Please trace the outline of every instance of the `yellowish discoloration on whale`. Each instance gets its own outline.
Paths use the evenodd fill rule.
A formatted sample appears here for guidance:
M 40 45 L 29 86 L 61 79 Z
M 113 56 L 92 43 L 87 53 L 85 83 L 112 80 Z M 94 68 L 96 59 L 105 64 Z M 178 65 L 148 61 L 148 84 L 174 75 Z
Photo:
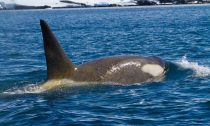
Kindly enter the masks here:
M 71 87 L 78 86 L 87 85 L 91 83 L 92 84 L 96 84 L 93 82 L 77 82 L 70 79 L 52 79 L 54 80 L 49 80 L 44 83 L 44 84 L 40 86 L 42 90 L 46 91 L 49 90 L 54 89 L 58 87 Z
M 141 68 L 143 72 L 147 73 L 153 76 L 154 77 L 156 77 L 162 75 L 164 73 L 164 69 L 159 65 L 155 64 L 147 64 L 143 66 L 141 67 L 143 68 Z
M 42 85 L 41 86 L 42 89 L 45 90 L 49 90 L 54 88 L 60 86 L 61 82 L 61 80 L 50 80 L 48 81 L 47 81 Z

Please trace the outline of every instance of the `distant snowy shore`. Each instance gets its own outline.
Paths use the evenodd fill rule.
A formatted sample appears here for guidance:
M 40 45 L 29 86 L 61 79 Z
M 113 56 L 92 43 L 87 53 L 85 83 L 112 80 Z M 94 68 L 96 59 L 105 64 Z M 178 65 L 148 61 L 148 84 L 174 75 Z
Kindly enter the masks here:
M 22 9 L 45 9 L 50 8 L 54 9 L 55 8 L 73 8 L 92 7 L 114 7 L 119 6 L 117 7 L 124 6 L 134 6 L 153 5 L 165 5 L 184 4 L 197 4 L 210 3 L 210 0 L 0 0 L 0 10 Z

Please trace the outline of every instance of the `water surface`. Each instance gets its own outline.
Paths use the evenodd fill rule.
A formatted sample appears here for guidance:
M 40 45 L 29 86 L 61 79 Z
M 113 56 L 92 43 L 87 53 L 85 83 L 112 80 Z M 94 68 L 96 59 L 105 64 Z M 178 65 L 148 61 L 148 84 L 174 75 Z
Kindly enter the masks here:
M 0 83 L 0 125 L 68 125 L 72 124 L 87 125 L 194 125 L 210 125 L 210 47 L 210 5 L 202 6 L 186 6 L 156 7 L 123 8 L 83 9 L 51 10 L 9 11 L 1 11 L 0 14 Z M 141 84 L 121 85 L 92 85 L 63 88 L 59 88 L 53 91 L 45 92 L 41 92 L 39 85 L 46 79 L 46 68 L 40 27 L 39 22 L 40 18 L 46 20 L 52 28 L 60 41 L 62 46 L 74 64 L 78 65 L 102 57 L 116 55 L 131 55 L 158 56 L 165 60 L 178 64 L 179 68 L 171 66 L 169 72 L 164 80 L 159 82 L 150 82 Z

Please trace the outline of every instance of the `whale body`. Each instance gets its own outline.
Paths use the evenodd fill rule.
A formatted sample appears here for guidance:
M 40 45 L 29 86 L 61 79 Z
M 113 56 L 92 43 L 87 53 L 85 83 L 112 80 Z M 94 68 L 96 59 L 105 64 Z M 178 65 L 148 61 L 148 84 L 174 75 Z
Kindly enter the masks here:
M 102 58 L 83 64 L 76 66 L 71 61 L 67 56 L 64 51 L 61 47 L 57 39 L 46 22 L 44 20 L 40 20 L 41 29 L 42 31 L 45 54 L 47 69 L 47 81 L 42 87 L 46 89 L 50 89 L 60 84 L 52 84 L 48 83 L 56 80 L 68 79 L 74 82 L 78 82 L 95 83 L 93 82 L 102 83 L 107 83 L 128 84 L 139 83 L 158 80 L 158 79 L 163 78 L 167 70 L 167 62 L 163 60 L 158 57 L 153 56 L 149 57 L 137 56 L 114 56 L 110 57 Z

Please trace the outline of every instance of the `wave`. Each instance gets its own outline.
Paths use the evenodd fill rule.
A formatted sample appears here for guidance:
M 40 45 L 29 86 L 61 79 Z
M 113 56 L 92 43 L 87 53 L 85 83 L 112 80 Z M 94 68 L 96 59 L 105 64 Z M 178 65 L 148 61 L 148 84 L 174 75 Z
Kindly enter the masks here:
M 29 84 L 23 87 L 14 87 L 5 91 L 2 93 L 0 94 L 7 95 L 13 95 L 30 94 L 36 94 L 45 93 L 51 91 L 49 92 L 58 91 L 56 90 L 62 91 L 66 88 L 70 87 L 74 87 L 86 85 L 89 85 L 89 83 L 85 82 L 75 82 L 70 79 L 63 79 L 59 80 L 51 80 L 41 84 L 42 85 L 38 84 Z M 92 85 L 95 84 L 94 82 Z
M 42 93 L 44 91 L 39 85 L 35 84 L 30 84 L 21 88 L 19 87 L 14 87 L 3 92 L 2 94 L 5 95 L 10 95 L 25 94 L 35 94 Z
M 180 61 L 175 62 L 176 64 L 185 69 L 190 69 L 194 72 L 194 76 L 197 77 L 205 77 L 210 76 L 210 67 L 202 65 L 198 65 L 200 64 L 196 62 L 192 62 L 188 61 L 186 56 L 183 56 Z

